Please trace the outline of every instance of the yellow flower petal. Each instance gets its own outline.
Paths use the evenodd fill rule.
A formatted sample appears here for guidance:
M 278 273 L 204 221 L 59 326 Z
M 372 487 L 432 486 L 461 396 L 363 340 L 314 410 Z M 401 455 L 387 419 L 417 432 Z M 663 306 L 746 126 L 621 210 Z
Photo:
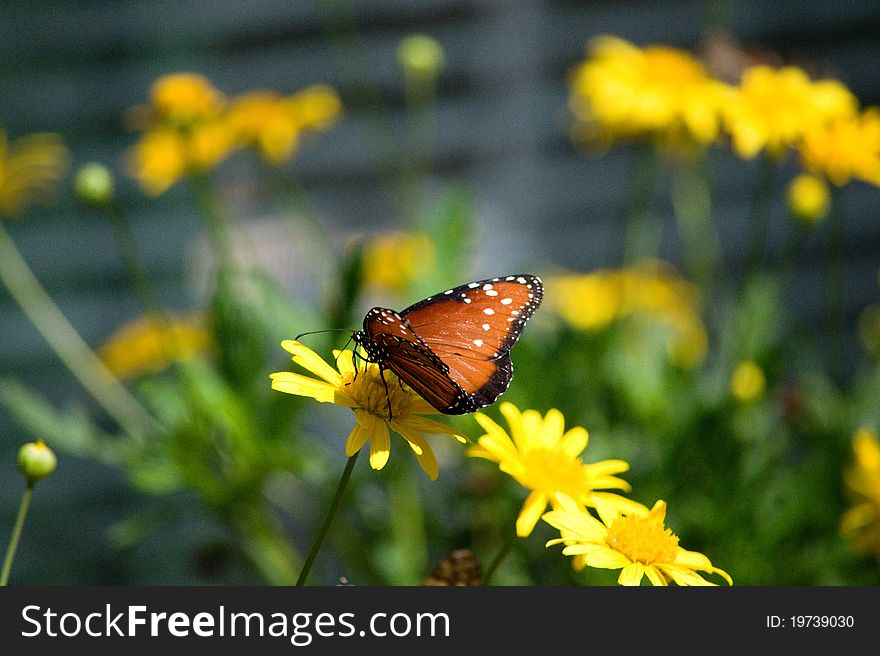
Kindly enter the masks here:
M 363 446 L 371 437 L 372 424 L 369 418 L 371 416 L 361 411 L 355 410 L 356 424 L 350 433 L 346 443 L 346 455 L 350 457 L 359 451 Z
M 587 447 L 589 435 L 587 430 L 582 427 L 574 427 L 565 433 L 562 438 L 560 444 L 561 450 L 572 458 L 578 457 Z
M 527 498 L 521 510 L 516 522 L 516 531 L 518 537 L 526 537 L 531 533 L 547 506 L 548 501 L 548 497 L 540 491 L 533 491 Z
M 410 421 L 405 424 L 392 422 L 392 426 L 407 442 L 416 456 L 417 460 L 422 468 L 431 480 L 437 480 L 439 470 L 437 460 L 433 450 L 421 434 L 416 431 L 412 430 Z
M 390 455 L 390 436 L 387 424 L 371 415 L 366 415 L 372 425 L 368 428 L 370 436 L 370 464 L 373 469 L 380 470 L 386 465 Z
M 645 568 L 643 564 L 636 562 L 631 562 L 622 569 L 618 579 L 618 583 L 623 586 L 636 586 L 640 585 L 641 581 L 645 574 Z
M 665 587 L 669 584 L 666 579 L 655 566 L 652 565 L 645 567 L 645 573 L 652 585 Z
M 331 384 L 290 372 L 277 372 L 270 375 L 272 389 L 294 395 L 310 397 L 322 402 L 337 402 L 338 389 Z
M 342 383 L 342 379 L 339 373 L 328 364 L 318 355 L 313 351 L 304 345 L 293 340 L 284 340 L 281 345 L 286 350 L 293 355 L 293 361 L 302 367 L 319 376 L 332 385 L 340 387 Z

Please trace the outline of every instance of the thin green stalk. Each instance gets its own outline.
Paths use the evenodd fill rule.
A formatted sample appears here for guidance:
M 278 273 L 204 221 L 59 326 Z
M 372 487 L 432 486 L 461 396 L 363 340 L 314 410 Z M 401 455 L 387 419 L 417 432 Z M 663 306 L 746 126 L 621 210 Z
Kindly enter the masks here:
M 745 261 L 744 279 L 757 271 L 761 264 L 765 255 L 769 224 L 769 218 L 774 187 L 776 182 L 777 162 L 764 153 L 759 159 L 757 177 L 752 204 L 749 244 Z
M 844 258 L 845 220 L 841 188 L 833 187 L 832 200 L 828 221 L 828 236 L 825 263 L 825 287 L 827 319 L 831 359 L 831 370 L 838 380 L 843 380 L 845 368 L 844 357 L 845 353 L 844 344 L 845 326 L 844 309 Z
M 506 558 L 519 538 L 515 532 L 508 539 L 496 555 L 494 559 L 485 572 L 483 579 L 483 586 L 488 585 L 492 577 L 500 565 Z
M 28 512 L 33 490 L 33 482 L 28 482 L 27 486 L 23 494 L 13 531 L 8 545 L 2 569 L 0 573 L 0 587 L 7 586 L 10 574 L 11 568 L 20 540 L 25 519 Z
M 413 74 L 405 72 L 405 88 L 408 131 L 407 148 L 402 164 L 400 180 L 401 194 L 401 217 L 404 225 L 416 226 L 418 218 L 418 184 L 429 177 L 435 142 L 436 78 Z
M 684 253 L 684 258 L 689 276 L 705 290 L 712 284 L 720 249 L 711 218 L 712 198 L 705 171 L 704 156 L 699 161 L 687 163 L 677 171 L 672 183 L 672 207 L 676 219 Z
M 158 424 L 114 376 L 80 336 L 33 274 L 14 243 L 4 224 L 0 220 L 0 278 L 28 318 L 60 359 L 83 386 L 114 420 L 131 436 L 140 436 L 158 428 Z
M 158 295 L 140 255 L 128 220 L 122 205 L 113 200 L 106 208 L 112 220 L 112 224 L 118 241 L 121 256 L 125 267 L 135 289 L 145 309 L 156 316 L 164 319 L 166 314 Z
M 234 257 L 234 250 L 228 224 L 215 195 L 209 177 L 203 174 L 190 176 L 191 183 L 202 224 L 206 231 L 215 255 L 218 270 L 233 272 L 237 269 Z
M 359 451 L 349 458 L 336 490 L 335 494 L 327 514 L 299 575 L 295 586 L 303 586 L 313 563 L 323 543 L 333 519 L 341 502 L 345 488 L 349 480 L 359 453 Z
M 656 199 L 656 189 L 659 170 L 657 153 L 653 146 L 649 144 L 641 147 L 633 167 L 630 187 L 632 191 L 625 220 L 624 232 L 619 259 L 625 265 L 634 263 L 639 260 L 656 256 L 660 239 L 660 226 L 654 206 Z

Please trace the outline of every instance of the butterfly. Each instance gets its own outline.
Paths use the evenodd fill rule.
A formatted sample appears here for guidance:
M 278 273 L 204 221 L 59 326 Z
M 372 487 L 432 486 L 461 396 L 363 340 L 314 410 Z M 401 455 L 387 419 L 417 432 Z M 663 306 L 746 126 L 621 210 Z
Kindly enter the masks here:
M 366 361 L 378 364 L 384 384 L 384 370 L 388 369 L 441 413 L 453 415 L 470 413 L 494 402 L 508 387 L 514 375 L 509 352 L 519 338 L 528 320 L 540 305 L 544 286 L 537 276 L 522 274 L 470 282 L 423 299 L 400 312 L 375 306 L 364 315 L 363 330 L 353 332 L 353 340 L 364 349 Z

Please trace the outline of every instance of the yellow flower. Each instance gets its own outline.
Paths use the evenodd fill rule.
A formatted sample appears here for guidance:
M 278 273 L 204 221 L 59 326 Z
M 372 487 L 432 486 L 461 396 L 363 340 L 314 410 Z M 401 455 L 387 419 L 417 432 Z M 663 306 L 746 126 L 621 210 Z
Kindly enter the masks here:
M 438 465 L 435 454 L 425 438 L 424 434 L 446 434 L 465 444 L 468 440 L 451 426 L 419 415 L 437 413 L 436 409 L 402 385 L 392 373 L 386 372 L 384 385 L 378 366 L 372 363 L 356 370 L 352 350 L 334 351 L 336 362 L 335 369 L 309 348 L 293 340 L 285 340 L 281 346 L 292 354 L 295 363 L 318 376 L 321 380 L 291 372 L 279 372 L 270 374 L 272 388 L 278 391 L 312 398 L 323 403 L 331 403 L 353 409 L 356 423 L 346 442 L 346 455 L 351 456 L 358 452 L 366 442 L 370 441 L 370 464 L 373 469 L 381 470 L 387 462 L 390 454 L 389 428 L 402 437 L 413 451 L 420 465 L 433 481 L 438 478 Z
M 822 178 L 811 174 L 803 173 L 793 179 L 789 185 L 786 196 L 789 209 L 794 217 L 806 223 L 817 223 L 827 216 L 830 206 L 830 194 L 828 186 Z
M 645 576 L 654 586 L 666 586 L 671 581 L 680 586 L 703 586 L 715 584 L 703 578 L 697 571 L 720 575 L 731 586 L 733 581 L 726 572 L 713 566 L 709 559 L 701 553 L 686 550 L 679 546 L 679 538 L 664 526 L 666 507 L 664 500 L 657 501 L 651 510 L 643 506 L 622 511 L 601 501 L 595 505 L 601 522 L 569 497 L 559 496 L 559 509 L 543 514 L 544 521 L 560 530 L 562 537 L 548 541 L 547 546 L 564 543 L 563 555 L 582 556 L 587 566 L 606 569 L 622 569 L 617 582 L 625 586 L 639 586 Z
M 737 364 L 732 374 L 730 383 L 732 392 L 735 397 L 742 402 L 747 403 L 754 401 L 762 396 L 765 390 L 766 384 L 765 376 L 763 370 L 754 361 L 748 360 Z
M 335 91 L 325 86 L 315 85 L 290 96 L 283 97 L 272 91 L 261 90 L 240 95 L 233 99 L 228 114 L 227 121 L 233 140 L 241 146 L 255 146 L 260 154 L 270 163 L 278 165 L 288 161 L 294 154 L 303 130 L 325 131 L 336 121 L 341 113 L 341 102 Z
M 719 132 L 721 107 L 729 92 L 727 85 L 711 78 L 701 64 L 689 52 L 658 45 L 639 48 L 628 42 L 612 36 L 600 36 L 590 42 L 587 59 L 576 67 L 571 78 L 570 108 L 581 128 L 591 137 L 623 137 L 658 136 L 676 141 L 682 138 L 704 145 L 715 140 Z
M 811 81 L 805 72 L 799 68 L 790 66 L 777 69 L 764 65 L 757 65 L 744 70 L 739 88 L 728 99 L 724 107 L 725 125 L 731 136 L 733 148 L 741 158 L 751 159 L 764 149 L 774 158 L 782 157 L 787 147 L 795 147 L 807 132 L 839 118 L 853 115 L 857 109 L 857 100 L 844 85 L 834 80 Z
M 22 214 L 29 205 L 44 201 L 60 182 L 68 168 L 69 152 L 58 135 L 50 133 L 38 133 L 25 136 L 10 143 L 4 130 L 0 129 L 0 215 L 8 217 L 16 217 Z
M 698 291 L 689 283 L 680 277 L 669 267 L 661 263 L 649 261 L 620 269 L 605 269 L 582 275 L 563 275 L 550 278 L 546 283 L 548 303 L 564 321 L 577 330 L 599 330 L 620 319 L 633 314 L 648 316 L 672 329 L 668 344 L 670 359 L 681 366 L 691 367 L 703 360 L 707 349 L 708 338 L 698 310 Z
M 872 107 L 857 115 L 848 115 L 827 123 L 815 126 L 805 133 L 800 149 L 802 162 L 807 169 L 815 173 L 824 175 L 837 186 L 844 186 L 852 177 L 880 186 L 880 109 Z
M 177 131 L 165 128 L 156 128 L 146 132 L 130 152 L 128 160 L 129 171 L 138 181 L 142 189 L 150 196 L 157 196 L 163 193 L 180 179 L 187 172 L 187 149 L 185 139 Z
M 565 494 L 587 505 L 594 505 L 600 499 L 616 507 L 631 508 L 634 502 L 613 493 L 597 492 L 596 489 L 616 489 L 629 491 L 630 485 L 615 475 L 628 470 L 630 465 L 621 460 L 607 460 L 589 464 L 583 463 L 580 456 L 588 444 L 588 433 L 583 427 L 574 427 L 565 432 L 563 415 L 557 409 L 550 409 L 544 418 L 535 410 L 520 411 L 511 403 L 505 402 L 499 407 L 510 428 L 510 434 L 486 415 L 478 413 L 474 416 L 486 433 L 478 439 L 478 445 L 470 448 L 467 455 L 481 457 L 499 464 L 499 469 L 512 477 L 521 485 L 531 491 L 521 510 L 516 523 L 516 530 L 519 537 L 529 536 L 549 503 L 555 505 L 558 494 Z
M 233 147 L 233 140 L 227 127 L 222 120 L 212 120 L 199 123 L 193 126 L 185 136 L 186 159 L 190 168 L 197 171 L 207 171 L 217 166 L 228 156 Z
M 332 88 L 322 85 L 313 85 L 302 90 L 285 99 L 284 105 L 296 125 L 301 129 L 315 131 L 326 131 L 337 121 L 342 112 L 342 103 L 338 95 Z
M 431 270 L 435 262 L 435 252 L 431 240 L 423 234 L 403 232 L 390 232 L 378 236 L 369 241 L 365 247 L 363 265 L 364 287 L 386 291 L 401 292 L 414 280 Z
M 872 429 L 862 426 L 853 438 L 854 463 L 844 472 L 844 484 L 854 503 L 841 517 L 841 531 L 850 541 L 856 551 L 860 553 L 872 553 L 880 560 L 880 443 L 876 432 Z
M 167 325 L 163 319 L 148 315 L 142 316 L 116 330 L 98 350 L 98 354 L 109 370 L 122 380 L 162 371 L 173 362 L 192 358 L 201 353 L 210 352 L 213 348 L 213 341 L 210 332 L 204 327 L 202 318 L 194 314 L 187 316 L 171 316 Z
M 160 195 L 186 175 L 195 172 L 206 172 L 218 166 L 236 149 L 253 146 L 272 164 L 280 164 L 289 160 L 295 152 L 303 130 L 326 130 L 341 114 L 341 102 L 334 90 L 317 84 L 285 98 L 272 91 L 254 91 L 237 96 L 231 103 L 200 74 L 182 73 L 161 78 L 153 85 L 150 108 L 139 108 L 131 114 L 134 125 L 145 132 L 128 156 L 128 167 L 144 191 L 151 196 Z
M 151 90 L 151 104 L 158 119 L 177 124 L 189 124 L 195 121 L 216 116 L 221 110 L 225 102 L 223 94 L 216 89 L 206 77 L 196 73 L 177 73 L 164 76 L 155 81 Z

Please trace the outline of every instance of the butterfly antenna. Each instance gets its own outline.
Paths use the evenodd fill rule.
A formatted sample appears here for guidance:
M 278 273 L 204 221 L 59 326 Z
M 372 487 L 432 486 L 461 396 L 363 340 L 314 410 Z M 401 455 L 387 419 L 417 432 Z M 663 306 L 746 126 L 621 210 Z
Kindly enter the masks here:
M 351 333 L 355 332 L 349 329 L 335 328 L 333 329 L 325 329 L 321 330 L 309 331 L 301 333 L 295 337 L 295 341 L 299 341 L 301 337 L 308 335 L 318 334 L 322 333 L 331 332 L 347 332 Z

